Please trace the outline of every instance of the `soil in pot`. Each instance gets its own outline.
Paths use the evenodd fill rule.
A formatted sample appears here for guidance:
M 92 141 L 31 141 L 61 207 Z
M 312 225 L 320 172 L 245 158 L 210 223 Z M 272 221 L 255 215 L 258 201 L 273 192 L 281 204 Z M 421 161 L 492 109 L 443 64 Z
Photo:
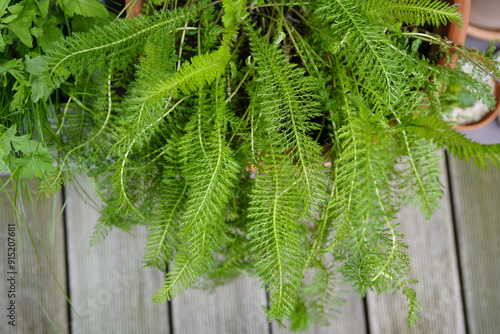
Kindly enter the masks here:
M 457 130 L 470 130 L 479 128 L 491 122 L 498 114 L 500 110 L 500 84 L 489 76 L 483 76 L 482 81 L 491 87 L 491 93 L 497 102 L 494 108 L 490 109 L 483 101 L 476 99 L 469 91 L 455 87 L 449 87 L 448 92 L 452 91 L 452 96 L 456 96 L 456 100 L 452 102 L 449 113 L 445 117 L 446 121 L 456 124 L 458 124 L 453 127 Z M 473 64 L 467 63 L 462 67 L 462 71 L 468 73 L 472 73 L 473 69 Z

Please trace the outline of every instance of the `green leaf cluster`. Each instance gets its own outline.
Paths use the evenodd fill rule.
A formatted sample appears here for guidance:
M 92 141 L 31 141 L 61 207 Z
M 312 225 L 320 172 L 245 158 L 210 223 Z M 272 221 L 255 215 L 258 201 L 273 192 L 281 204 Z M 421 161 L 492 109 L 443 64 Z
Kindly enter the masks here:
M 61 89 L 50 96 L 51 91 L 40 79 L 43 69 L 43 54 L 54 47 L 54 43 L 62 40 L 64 36 L 84 26 L 106 23 L 110 14 L 102 4 L 95 0 L 64 1 L 54 0 L 18 0 L 14 1 L 4 0 L 0 2 L 0 53 L 0 66 L 1 98 L 2 102 L 0 127 L 8 129 L 3 133 L 6 139 L 4 147 L 6 152 L 3 156 L 2 170 L 11 172 L 25 181 L 33 178 L 42 179 L 49 177 L 56 170 L 53 166 L 55 161 L 54 153 L 63 142 L 61 131 L 56 131 L 60 125 L 55 114 L 61 109 L 60 98 L 63 94 Z M 16 137 L 29 142 L 31 149 L 18 150 Z M 7 141 L 12 139 L 13 150 L 7 150 Z M 34 138 L 36 142 L 32 140 L 27 138 Z
M 270 295 L 268 317 L 276 320 L 291 319 L 293 329 L 302 330 L 314 322 L 326 324 L 341 300 L 334 290 L 338 281 L 348 281 L 362 295 L 371 290 L 380 293 L 402 292 L 409 304 L 409 326 L 418 321 L 419 305 L 409 274 L 411 268 L 404 237 L 393 220 L 402 206 L 411 203 L 428 219 L 438 206 L 444 191 L 439 180 L 440 148 L 484 167 L 486 160 L 500 164 L 500 147 L 475 144 L 451 128 L 441 117 L 444 107 L 439 96 L 448 83 L 461 83 L 478 98 L 493 103 L 486 86 L 465 73 L 437 65 L 421 52 L 423 43 L 434 43 L 448 59 L 452 51 L 464 61 L 472 62 L 480 71 L 498 76 L 498 65 L 487 55 L 457 47 L 436 34 L 412 27 L 425 24 L 434 25 L 461 21 L 461 13 L 440 1 L 345 0 L 289 1 L 194 0 L 170 2 L 153 1 L 149 7 L 151 14 L 129 19 L 117 19 L 104 26 L 96 25 L 84 32 L 76 32 L 46 51 L 47 55 L 25 58 L 30 80 L 44 87 L 31 86 L 30 92 L 42 103 L 64 88 L 67 102 L 65 111 L 52 114 L 61 139 L 53 144 L 57 166 L 42 188 L 51 191 L 74 177 L 74 166 L 83 166 L 88 175 L 96 179 L 104 205 L 91 244 L 97 243 L 113 226 L 128 230 L 132 224 L 143 224 L 149 232 L 143 264 L 167 271 L 165 282 L 152 299 L 164 303 L 195 284 L 211 288 L 245 273 L 258 276 Z M 90 13 L 67 1 L 57 2 L 69 17 Z M 1 74 L 21 78 L 23 62 L 12 60 Z M 22 154 L 48 156 L 46 151 L 22 152 L 11 133 L 6 141 Z M 80 1 L 88 10 L 94 2 Z M 306 278 L 311 272 L 316 274 L 310 283 Z
M 45 147 L 33 140 L 27 135 L 20 136 L 16 134 L 17 130 L 15 124 L 7 129 L 1 129 L 0 140 L 0 171 L 6 172 L 11 171 L 21 178 L 28 178 L 30 179 L 34 177 L 43 178 L 46 173 L 50 173 L 56 169 L 52 164 L 52 155 Z

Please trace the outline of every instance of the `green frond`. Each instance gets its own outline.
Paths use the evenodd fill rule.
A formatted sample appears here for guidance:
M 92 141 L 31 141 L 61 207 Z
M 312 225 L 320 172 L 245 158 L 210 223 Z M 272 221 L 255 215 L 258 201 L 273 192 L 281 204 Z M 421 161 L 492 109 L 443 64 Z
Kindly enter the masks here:
M 369 5 L 369 12 L 373 15 L 379 15 L 388 18 L 389 20 L 396 19 L 407 24 L 414 24 L 420 26 L 427 24 L 437 26 L 449 23 L 459 23 L 461 26 L 462 15 L 457 6 L 450 6 L 449 2 L 438 0 L 370 0 Z
M 156 101 L 168 98 L 169 96 L 176 97 L 179 93 L 188 94 L 206 86 L 214 82 L 216 78 L 220 77 L 225 71 L 231 56 L 229 48 L 223 44 L 217 51 L 199 56 L 193 56 L 189 62 L 184 63 L 179 72 L 170 78 L 157 83 L 155 88 L 137 98 L 137 103 L 146 104 L 154 104 Z
M 243 235 L 239 233 L 234 233 L 226 231 L 223 237 L 222 247 L 215 255 L 215 261 L 213 266 L 213 270 L 205 274 L 206 279 L 202 281 L 201 286 L 206 289 L 213 290 L 218 286 L 225 284 L 237 278 L 244 273 L 254 274 L 253 263 L 254 259 L 251 255 L 251 245 L 248 239 Z
M 133 147 L 140 147 L 146 142 L 148 137 L 155 132 L 163 119 L 175 109 L 179 102 L 170 107 L 171 100 L 177 97 L 180 90 L 184 95 L 197 90 L 212 83 L 225 72 L 230 59 L 230 53 L 228 47 L 222 46 L 215 52 L 201 56 L 195 56 L 181 67 L 180 71 L 172 75 L 165 74 L 167 79 L 158 81 L 154 87 L 147 83 L 150 79 L 146 74 L 150 73 L 149 69 L 140 70 L 140 78 L 130 94 L 123 103 L 126 109 L 121 121 L 122 127 L 120 131 L 120 141 L 115 144 L 115 151 L 119 154 L 126 157 Z M 150 62 L 147 58 L 144 62 L 146 68 Z M 165 108 L 170 111 L 165 113 Z M 179 101 L 184 101 L 185 97 Z M 155 74 L 161 75 L 161 72 Z
M 378 240 L 377 244 L 362 256 L 352 257 L 341 266 L 341 271 L 345 279 L 353 283 L 353 286 L 363 297 L 368 289 L 379 293 L 394 293 L 399 290 L 405 295 L 408 300 L 408 326 L 411 327 L 418 318 L 419 308 L 419 304 L 416 298 L 416 292 L 408 286 L 416 281 L 404 279 L 408 276 L 410 269 L 410 263 L 406 250 L 408 247 L 402 240 L 404 236 L 396 230 L 397 225 L 389 225 L 389 229 L 385 229 Z
M 56 46 L 44 57 L 45 63 L 44 79 L 49 87 L 56 88 L 72 74 L 79 74 L 85 70 L 92 72 L 120 55 L 120 66 L 126 66 L 135 60 L 148 35 L 155 34 L 172 34 L 174 30 L 180 27 L 187 21 L 192 20 L 197 11 L 191 9 L 180 9 L 173 11 L 167 11 L 151 16 L 142 15 L 133 19 L 117 19 L 111 24 L 96 28 L 84 33 L 75 33 Z M 122 57 L 128 54 L 128 58 Z
M 252 190 L 249 211 L 250 222 L 248 231 L 253 247 L 252 251 L 256 258 L 256 268 L 263 284 L 270 292 L 270 309 L 268 313 L 269 318 L 281 319 L 288 316 L 293 312 L 300 289 L 303 276 L 301 269 L 305 265 L 306 252 L 303 232 L 304 228 L 296 218 L 303 209 L 300 194 L 295 184 L 294 169 L 290 164 L 277 166 L 277 161 L 283 161 L 283 157 L 269 152 L 264 159 L 262 166 L 258 170 L 255 185 Z
M 128 95 L 139 95 L 147 93 L 150 89 L 154 89 L 162 79 L 168 78 L 174 75 L 178 59 L 175 42 L 176 42 L 175 34 L 171 33 L 172 34 L 160 35 L 156 34 L 148 38 L 144 46 L 144 55 L 140 57 L 140 63 L 135 73 L 136 79 L 133 89 L 140 90 L 135 92 L 128 92 Z
M 417 301 L 415 289 L 410 287 L 409 285 L 419 283 L 415 280 L 409 280 L 407 281 L 403 281 L 401 285 L 403 295 L 405 296 L 408 302 L 408 328 L 411 328 L 412 326 L 417 324 L 420 319 L 418 315 L 421 311 L 420 310 L 420 303 Z
M 303 188 L 303 200 L 307 207 L 311 204 L 311 208 L 323 201 L 325 197 L 326 174 L 322 171 L 324 161 L 321 154 L 322 148 L 311 136 L 312 131 L 317 129 L 316 125 L 310 120 L 319 115 L 317 96 L 318 88 L 315 84 L 314 78 L 306 76 L 304 70 L 296 67 L 288 62 L 285 56 L 278 47 L 277 43 L 270 44 L 265 42 L 263 38 L 257 36 L 255 32 L 250 32 L 251 43 L 253 52 L 257 65 L 257 96 L 261 108 L 260 112 L 265 116 L 261 120 L 261 126 L 265 132 L 270 131 L 273 137 L 274 144 L 281 153 L 287 152 L 282 163 L 293 165 L 294 173 L 296 173 L 298 185 Z
M 417 136 L 423 138 L 441 148 L 446 147 L 447 151 L 454 156 L 467 161 L 471 159 L 475 162 L 478 167 L 481 166 L 486 169 L 486 161 L 488 160 L 497 166 L 500 165 L 500 144 L 490 145 L 482 145 L 472 141 L 463 134 L 456 131 L 441 118 L 431 115 L 413 119 L 405 122 L 401 127 L 413 133 Z
M 366 80 L 366 85 L 376 88 L 380 93 L 381 98 L 391 104 L 396 103 L 401 97 L 401 82 L 405 81 L 405 69 L 400 63 L 391 47 L 391 42 L 389 38 L 384 32 L 386 28 L 370 19 L 362 1 L 354 0 L 336 0 L 330 1 L 322 0 L 318 2 L 318 7 L 314 13 L 324 24 L 329 26 L 328 34 L 332 39 L 337 40 L 337 50 L 327 50 L 338 55 L 342 59 L 344 67 L 349 68 L 362 80 Z
M 224 10 L 224 14 L 222 17 L 222 21 L 226 29 L 230 29 L 240 23 L 242 19 L 245 12 L 245 7 L 248 1 L 240 0 L 222 0 L 222 5 Z
M 165 96 L 161 96 L 153 101 L 146 100 L 144 95 L 148 94 L 157 87 L 161 78 L 171 78 L 174 74 L 177 58 L 175 54 L 175 36 L 171 34 L 165 37 L 161 36 L 151 37 L 146 44 L 144 49 L 145 54 L 140 60 L 140 64 L 136 72 L 136 80 L 130 87 L 128 94 L 123 100 L 121 106 L 121 112 L 118 119 L 120 126 L 117 130 L 117 136 L 119 140 L 115 145 L 115 149 L 118 154 L 123 154 L 129 150 L 131 141 L 135 141 L 134 146 L 141 147 L 158 128 L 160 124 L 160 117 L 165 111 L 166 106 L 170 107 L 170 101 Z
M 301 223 L 302 218 L 311 217 L 314 209 L 324 201 L 326 196 L 326 174 L 323 170 L 324 159 L 321 155 L 321 147 L 309 136 L 316 128 L 310 120 L 319 115 L 318 105 L 315 101 L 318 88 L 311 77 L 306 76 L 304 71 L 289 63 L 284 55 L 278 47 L 278 39 L 271 45 L 248 27 L 253 55 L 257 65 L 257 91 L 255 97 L 257 104 L 252 113 L 252 133 L 258 133 L 258 139 L 250 145 L 259 166 L 255 185 L 252 191 L 249 213 L 251 219 L 249 233 L 257 259 L 256 269 L 262 280 L 271 292 L 270 317 L 280 319 L 289 315 L 294 310 L 303 273 L 300 267 L 305 265 L 307 250 L 301 232 L 304 227 Z M 263 156 L 257 157 L 260 152 Z
M 159 304 L 165 303 L 166 302 L 175 296 L 183 292 L 183 291 L 194 283 L 199 273 L 193 270 L 189 259 L 187 255 L 187 250 L 181 251 L 175 254 L 175 261 L 171 267 L 170 265 L 164 284 L 153 297 L 153 301 Z
M 403 130 L 399 135 L 402 148 L 406 155 L 400 162 L 400 169 L 397 174 L 398 185 L 402 190 L 401 197 L 405 204 L 410 203 L 415 207 L 419 206 L 423 216 L 429 219 L 434 211 L 439 207 L 439 200 L 444 194 L 441 183 L 439 179 L 440 173 L 439 162 L 442 158 L 438 153 L 439 151 L 435 145 L 417 137 L 413 134 Z
M 106 238 L 108 234 L 110 228 L 107 226 L 105 222 L 101 222 L 96 225 L 95 224 L 94 230 L 91 236 L 90 241 L 90 247 L 97 245 L 101 240 Z
M 147 266 L 153 266 L 163 271 L 166 267 L 167 263 L 173 259 L 175 248 L 178 242 L 177 238 L 178 228 L 181 216 L 185 206 L 186 198 L 187 183 L 181 178 L 166 179 L 164 184 L 165 194 L 159 197 L 163 205 L 159 208 L 158 218 L 148 228 L 149 232 L 147 241 L 143 263 Z
M 384 267 L 385 262 L 393 247 L 393 240 L 391 236 L 386 234 L 384 230 L 380 230 L 378 234 L 377 242 L 370 247 L 369 250 L 349 258 L 341 267 L 341 271 L 344 278 L 348 281 L 352 283 L 354 288 L 363 296 L 370 289 L 376 288 L 377 283 L 381 283 L 379 292 L 385 292 L 390 291 L 394 284 L 396 277 L 392 277 L 386 272 L 379 276 L 380 268 Z M 397 258 L 392 257 L 393 261 Z M 404 256 L 404 253 L 399 254 Z
M 346 301 L 340 297 L 341 292 L 338 288 L 342 283 L 340 275 L 331 259 L 326 258 L 321 262 L 317 262 L 312 270 L 316 272 L 312 279 L 311 283 L 306 285 L 301 292 L 300 301 L 291 317 L 292 324 L 291 329 L 295 328 L 298 330 L 306 330 L 312 324 L 318 324 L 324 326 L 328 326 L 331 319 L 336 317 L 339 312 L 339 307 Z
M 335 177 L 334 182 L 335 198 L 330 209 L 335 220 L 334 227 L 335 234 L 329 248 L 347 247 L 352 254 L 360 254 L 369 250 L 380 236 L 380 230 L 382 226 L 392 219 L 394 212 L 394 204 L 390 198 L 390 181 L 395 157 L 394 153 L 395 149 L 393 141 L 389 139 L 392 134 L 387 125 L 379 122 L 374 115 L 366 112 L 364 104 L 353 101 L 353 105 L 348 106 L 346 124 L 339 129 L 338 136 L 341 147 L 338 158 L 335 163 Z
M 135 132 L 130 132 L 121 138 L 119 142 L 115 143 L 113 150 L 118 156 L 109 168 L 109 171 L 113 172 L 112 184 L 114 184 L 114 188 L 119 194 L 118 199 L 123 204 L 119 207 L 129 209 L 142 218 L 145 218 L 136 208 L 130 198 L 127 186 L 130 183 L 128 179 L 128 172 L 130 169 L 127 164 L 132 163 L 130 157 L 134 148 L 138 145 L 143 144 L 144 139 L 155 133 L 163 120 L 176 109 L 176 107 L 184 101 L 188 97 L 184 97 L 175 103 L 158 118 L 154 119 L 143 128 Z
M 379 117 L 393 119 L 396 123 L 398 118 L 412 117 L 417 108 L 419 113 L 440 112 L 435 106 L 439 104 L 438 99 L 438 93 L 442 88 L 443 84 L 442 80 L 430 80 L 429 78 L 447 77 L 441 72 L 448 72 L 443 67 L 437 66 L 428 59 L 420 56 L 419 49 L 421 45 L 421 40 L 410 41 L 406 38 L 394 38 L 391 41 L 391 48 L 400 67 L 399 69 L 403 75 L 398 78 L 402 85 L 398 87 L 401 98 L 392 105 L 388 105 L 383 95 L 380 94 L 379 87 L 361 82 L 357 82 L 357 87 L 363 94 L 365 100 Z M 336 75 L 343 77 L 350 77 L 349 73 L 342 69 L 340 70 L 336 69 Z
M 188 198 L 182 215 L 179 236 L 182 245 L 179 252 L 175 253 L 174 269 L 167 274 L 165 295 L 161 298 L 169 299 L 192 283 L 192 277 L 197 276 L 210 270 L 214 262 L 212 252 L 219 248 L 224 227 L 224 213 L 236 183 L 239 167 L 233 159 L 231 150 L 225 141 L 223 130 L 226 126 L 225 115 L 227 111 L 223 97 L 223 90 L 216 81 L 212 106 L 205 105 L 199 114 L 194 114 L 187 127 L 187 132 L 182 141 L 180 151 L 184 155 L 182 173 L 185 177 L 188 187 L 187 194 Z
M 164 272 L 168 263 L 172 261 L 180 243 L 178 233 L 180 228 L 182 215 L 187 201 L 187 183 L 181 174 L 181 164 L 179 157 L 179 144 L 181 133 L 174 131 L 163 131 L 165 126 L 160 129 L 160 134 L 150 140 L 151 151 L 140 156 L 142 161 L 147 161 L 137 173 L 143 174 L 148 173 L 148 166 L 158 166 L 151 174 L 151 181 L 143 182 L 151 186 L 157 194 L 153 195 L 146 191 L 145 196 L 158 198 L 151 209 L 151 217 L 147 222 L 148 236 L 143 263 L 147 266 L 154 266 Z M 153 164 L 156 160 L 157 164 Z
M 133 225 L 136 225 L 142 222 L 143 220 L 132 214 L 122 209 L 122 203 L 113 192 L 103 192 L 100 196 L 103 203 L 100 209 L 101 216 L 95 230 L 103 236 L 104 229 L 110 230 L 114 227 L 118 227 L 124 231 L 130 231 Z M 91 239 L 91 243 L 95 243 L 99 240 L 93 238 L 98 236 L 94 235 Z M 130 202 L 136 203 L 138 198 L 132 197 Z
M 345 279 L 351 283 L 363 295 L 367 289 L 373 289 L 379 292 L 387 292 L 398 286 L 409 271 L 409 265 L 405 251 L 406 246 L 400 241 L 402 237 L 391 222 L 396 212 L 397 204 L 392 197 L 392 178 L 397 149 L 392 139 L 394 133 L 386 122 L 378 119 L 374 113 L 367 112 L 367 107 L 360 97 L 351 94 L 349 81 L 339 83 L 339 88 L 343 93 L 345 105 L 342 110 L 345 114 L 343 124 L 337 132 L 340 152 L 334 166 L 334 177 L 335 201 L 329 201 L 330 206 L 324 209 L 334 220 L 331 240 L 322 251 L 331 251 L 335 259 L 342 262 L 341 271 Z

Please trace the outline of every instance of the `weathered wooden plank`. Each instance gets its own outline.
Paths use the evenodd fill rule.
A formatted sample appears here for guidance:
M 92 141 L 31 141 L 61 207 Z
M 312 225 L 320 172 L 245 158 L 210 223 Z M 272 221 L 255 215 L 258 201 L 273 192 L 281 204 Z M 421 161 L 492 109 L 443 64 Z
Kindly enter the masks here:
M 393 296 L 382 295 L 378 296 L 374 293 L 368 293 L 367 300 L 370 333 L 381 333 L 385 334 L 394 333 L 448 333 L 452 334 L 465 333 L 465 324 L 461 299 L 460 285 L 450 203 L 449 193 L 447 190 L 441 204 L 444 210 L 437 210 L 429 221 L 425 220 L 415 207 L 406 207 L 400 213 L 397 221 L 401 224 L 399 230 L 406 235 L 405 240 L 409 246 L 408 252 L 410 257 L 412 270 L 410 277 L 421 281 L 415 286 L 417 293 L 417 297 L 421 304 L 421 320 L 410 331 L 407 327 L 407 313 L 408 307 L 405 298 L 399 293 Z M 441 182 L 448 188 L 445 166 L 443 160 Z
M 212 294 L 206 291 L 190 289 L 173 299 L 172 306 L 172 312 L 173 330 L 175 334 L 189 334 L 193 333 L 206 334 L 216 333 L 221 334 L 262 334 L 269 333 L 269 325 L 262 307 L 266 302 L 265 290 L 261 289 L 258 279 L 244 276 L 226 285 L 217 287 Z
M 468 327 L 471 334 L 480 333 L 497 333 L 500 327 L 500 300 L 497 295 L 500 287 L 500 169 L 490 164 L 487 171 L 478 168 L 473 164 L 450 158 L 450 168 L 458 246 L 458 251 L 462 270 L 463 286 Z
M 71 298 L 76 312 L 71 313 L 72 334 L 87 333 L 169 333 L 168 304 L 158 305 L 151 300 L 153 295 L 162 285 L 164 278 L 164 273 L 150 268 L 142 268 L 142 260 L 147 234 L 143 226 L 134 226 L 130 236 L 117 229 L 110 232 L 107 238 L 89 249 L 89 240 L 99 216 L 98 212 L 83 201 L 74 190 L 70 190 L 67 208 L 67 224 L 70 286 Z M 90 187 L 85 187 L 86 191 L 93 193 Z
M 308 330 L 300 333 L 309 334 L 334 334 L 353 333 L 360 334 L 367 333 L 367 327 L 365 319 L 365 312 L 362 299 L 357 293 L 353 292 L 342 294 L 340 293 L 337 295 L 347 301 L 339 308 L 339 312 L 337 316 L 329 321 L 329 326 L 322 326 L 315 324 L 311 325 Z M 286 328 L 279 328 L 277 321 L 272 321 L 272 334 L 281 334 L 296 333 L 291 331 L 290 331 L 288 322 L 286 322 Z M 344 285 L 338 287 L 339 291 L 344 290 L 350 290 Z
M 17 210 L 24 210 L 25 218 L 19 221 L 15 229 L 17 243 L 16 247 L 15 262 L 13 270 L 9 269 L 8 264 L 9 243 L 8 224 L 15 223 L 14 210 L 6 194 L 2 192 L 1 196 L 0 239 L 0 275 L 2 283 L 0 285 L 0 301 L 1 312 L 0 333 L 19 333 L 47 333 L 68 333 L 68 310 L 63 290 L 66 290 L 66 271 L 63 220 L 57 220 L 52 226 L 52 216 L 54 201 L 52 197 L 40 202 L 34 202 L 34 211 L 31 210 L 28 200 L 17 203 Z M 10 300 L 15 301 L 16 327 L 8 326 L 7 309 Z M 6 280 L 14 275 L 15 290 L 13 298 L 9 298 L 10 285 Z M 56 198 L 56 211 L 61 212 L 61 198 L 59 194 Z M 10 184 L 7 188 L 10 196 L 14 199 L 13 188 Z M 30 183 L 29 187 L 34 192 L 37 188 L 36 183 Z M 54 234 L 54 248 L 50 245 Z M 38 260 L 32 241 L 38 253 Z M 2 177 L 2 182 L 6 181 L 7 177 Z M 59 289 L 57 280 L 61 286 Z

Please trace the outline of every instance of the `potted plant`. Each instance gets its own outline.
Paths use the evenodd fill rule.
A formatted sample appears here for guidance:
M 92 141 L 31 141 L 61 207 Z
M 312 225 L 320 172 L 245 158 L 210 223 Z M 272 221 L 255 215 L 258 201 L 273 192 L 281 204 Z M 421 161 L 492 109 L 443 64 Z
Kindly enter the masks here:
M 490 89 L 490 92 L 494 99 L 494 102 L 490 101 L 484 102 L 468 91 L 466 87 L 462 87 L 459 82 L 449 83 L 447 88 L 441 96 L 445 120 L 455 125 L 453 127 L 454 129 L 464 131 L 478 129 L 488 124 L 496 118 L 500 111 L 500 84 L 491 77 L 481 72 L 476 74 L 478 80 L 482 80 Z M 469 63 L 465 63 L 460 69 L 471 74 L 473 70 L 473 65 Z
M 54 117 L 55 110 L 64 109 L 64 88 L 49 94 L 39 79 L 41 55 L 53 48 L 54 44 L 73 32 L 84 31 L 90 27 L 110 23 L 110 16 L 105 7 L 96 0 L 89 0 L 83 5 L 68 1 L 47 0 L 42 3 L 31 0 L 16 0 L 14 1 L 4 1 L 0 7 L 0 17 L 2 21 L 0 36 L 0 73 L 2 106 L 0 112 L 0 171 L 6 178 L 2 180 L 2 191 L 6 191 L 7 184 L 12 181 L 17 194 L 22 194 L 29 188 L 28 181 L 34 178 L 42 179 L 55 170 L 53 165 L 54 159 L 48 148 L 56 149 L 63 124 L 58 123 L 61 119 Z
M 171 299 L 201 278 L 218 284 L 243 272 L 258 275 L 270 294 L 269 319 L 292 318 L 295 329 L 314 321 L 323 322 L 329 316 L 333 277 L 339 274 L 362 294 L 369 290 L 384 292 L 400 290 L 409 300 L 409 325 L 417 323 L 419 307 L 411 280 L 406 279 L 410 268 L 403 238 L 392 221 L 400 206 L 412 202 L 429 218 L 443 193 L 440 182 L 437 151 L 446 145 L 449 152 L 484 165 L 485 160 L 500 163 L 499 147 L 475 144 L 451 128 L 441 117 L 440 93 L 444 84 L 456 79 L 466 83 L 473 93 L 484 99 L 490 94 L 481 82 L 458 70 L 437 66 L 418 52 L 422 41 L 440 45 L 444 53 L 472 59 L 478 52 L 463 49 L 436 35 L 413 29 L 411 25 L 459 23 L 462 17 L 457 8 L 441 2 L 339 0 L 289 3 L 285 1 L 157 1 L 152 2 L 144 14 L 132 19 L 118 19 L 108 25 L 68 37 L 47 55 L 35 59 L 41 70 L 33 75 L 51 89 L 70 82 L 68 96 L 73 102 L 56 148 L 57 169 L 48 174 L 41 190 L 51 192 L 72 178 L 80 164 L 97 182 L 105 206 L 91 242 L 98 242 L 114 225 L 126 229 L 132 224 L 143 224 L 150 231 L 144 258 L 145 265 L 168 270 L 165 283 L 153 298 L 158 303 Z M 316 272 L 312 285 L 304 286 L 304 274 L 308 268 Z M 488 71 L 498 72 L 495 62 L 487 62 Z

